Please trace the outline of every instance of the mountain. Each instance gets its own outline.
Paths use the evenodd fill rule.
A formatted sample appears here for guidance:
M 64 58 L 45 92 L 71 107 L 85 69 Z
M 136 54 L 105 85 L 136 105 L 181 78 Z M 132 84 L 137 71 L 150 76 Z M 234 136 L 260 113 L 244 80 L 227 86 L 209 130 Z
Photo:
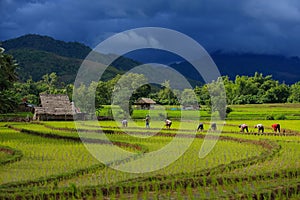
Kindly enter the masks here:
M 84 59 L 92 49 L 89 47 L 83 44 L 76 42 L 66 42 L 58 40 L 56 40 L 52 38 L 47 36 L 43 36 L 35 34 L 28 34 L 23 36 L 5 41 L 2 42 L 2 46 L 6 49 L 6 51 L 22 49 L 31 49 L 48 52 L 51 53 L 64 57 L 76 58 L 80 59 Z
M 233 81 L 237 75 L 243 76 L 241 75 L 253 76 L 256 71 L 265 75 L 271 75 L 274 79 L 287 84 L 292 84 L 296 82 L 300 81 L 300 59 L 297 57 L 287 57 L 279 55 L 248 54 L 228 53 L 215 52 L 211 54 L 211 56 L 219 70 L 222 76 L 229 76 Z M 184 61 L 170 64 L 173 68 L 179 71 L 184 75 L 193 79 L 201 79 L 201 78 L 195 69 L 188 62 Z
M 56 40 L 50 37 L 32 34 L 28 34 L 17 38 L 1 42 L 1 46 L 6 49 L 6 53 L 12 54 L 19 63 L 20 67 L 18 73 L 21 80 L 25 80 L 31 77 L 36 81 L 41 79 L 42 76 L 47 73 L 56 72 L 60 80 L 66 83 L 72 83 L 75 79 L 78 70 L 82 62 L 92 49 L 86 45 L 76 42 L 67 42 Z M 228 75 L 232 80 L 237 75 L 244 75 L 253 76 L 255 72 L 259 72 L 265 75 L 272 75 L 274 79 L 290 84 L 294 83 L 300 80 L 300 59 L 297 57 L 287 57 L 280 55 L 273 55 L 238 53 L 225 53 L 221 51 L 217 51 L 210 54 L 222 75 Z M 202 78 L 193 67 L 182 58 L 171 53 L 159 50 L 147 49 L 145 50 L 139 50 L 131 52 L 120 57 L 115 61 L 111 65 L 106 71 L 101 80 L 106 80 L 111 78 L 118 74 L 122 74 L 134 67 L 143 63 L 161 63 L 170 66 L 178 71 L 182 74 L 194 85 L 199 84 Z M 105 63 L 108 60 L 115 55 L 97 54 L 97 58 Z
M 255 54 L 253 53 L 230 53 L 219 51 L 209 53 L 218 68 L 221 74 L 225 76 L 226 75 L 233 79 L 238 75 L 242 75 L 253 76 L 255 72 L 263 73 L 263 75 L 272 75 L 274 79 L 290 84 L 300 81 L 300 61 L 299 57 L 287 57 L 280 55 Z M 169 52 L 159 50 L 149 49 L 133 52 L 127 55 L 126 56 L 143 63 L 161 63 L 170 66 L 178 71 L 184 75 L 184 76 L 194 80 L 202 80 L 201 76 L 198 73 L 190 64 L 181 57 L 175 55 Z
M 276 80 L 290 84 L 300 81 L 300 59 L 297 57 L 287 57 L 280 55 L 253 54 L 247 53 L 249 54 L 228 53 L 216 52 L 211 54 L 211 56 L 218 67 L 222 75 L 227 75 L 233 79 L 236 75 L 249 75 L 253 76 L 255 72 L 259 72 L 265 75 L 271 75 Z
M 85 58 L 92 50 L 91 48 L 80 43 L 76 42 L 67 42 L 56 40 L 50 37 L 33 34 L 30 34 L 19 37 L 1 42 L 1 46 L 5 49 L 6 53 L 13 55 L 19 64 L 18 75 L 20 80 L 24 81 L 31 77 L 35 82 L 41 79 L 43 75 L 54 72 L 58 75 L 59 81 L 62 81 L 66 83 L 70 83 L 74 82 L 78 70 L 82 62 Z M 140 64 L 133 60 L 121 56 L 108 67 L 101 79 L 105 80 L 113 78 L 117 74 L 121 74 L 133 67 Z M 105 61 L 110 59 L 112 55 L 106 55 L 97 53 L 97 58 L 102 61 Z

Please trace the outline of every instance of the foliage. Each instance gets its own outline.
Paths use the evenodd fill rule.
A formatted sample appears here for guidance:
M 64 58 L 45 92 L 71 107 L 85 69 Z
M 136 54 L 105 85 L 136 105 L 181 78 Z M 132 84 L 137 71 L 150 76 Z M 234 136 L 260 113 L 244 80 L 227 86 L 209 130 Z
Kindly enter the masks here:
M 63 81 L 67 83 L 73 82 L 75 79 L 75 77 L 81 63 L 81 60 L 73 58 L 66 58 L 49 52 L 41 51 L 33 49 L 28 49 L 24 48 L 26 49 L 21 49 L 11 50 L 8 52 L 12 55 L 18 60 L 20 67 L 18 70 L 18 74 L 20 75 L 20 80 L 25 81 L 31 77 L 34 81 L 38 81 L 42 79 L 43 75 L 48 74 L 55 72 L 59 77 L 59 81 Z
M 274 120 L 275 119 L 273 115 L 271 114 L 270 114 L 266 116 L 266 120 Z
M 55 72 L 59 82 L 64 82 L 68 84 L 74 82 L 78 70 L 82 62 L 92 50 L 91 48 L 80 43 L 76 42 L 67 42 L 56 40 L 50 37 L 32 34 L 28 34 L 17 38 L 5 41 L 2 44 L 9 54 L 13 55 L 18 60 L 19 66 L 18 72 L 20 80 L 25 81 L 31 77 L 34 81 L 39 81 L 43 75 Z M 121 56 L 109 66 L 103 75 L 101 80 L 110 80 L 118 74 L 122 74 L 134 66 L 139 65 L 139 63 L 133 60 Z M 110 55 L 106 55 L 98 53 L 95 55 L 100 63 L 105 64 L 106 60 L 110 59 Z
M 230 114 L 233 110 L 231 107 L 227 106 L 226 107 L 226 115 Z
M 195 90 L 189 89 L 184 89 L 181 95 L 181 102 L 180 100 L 181 105 L 185 106 L 189 106 L 194 105 L 196 106 L 198 103 L 196 95 L 194 91 Z
M 4 53 L 4 49 L 0 47 L 0 106 L 0 113 L 5 113 L 13 111 L 17 106 L 18 104 L 18 99 L 16 95 L 13 91 L 13 84 L 17 79 L 17 77 L 16 70 L 18 66 L 12 56 Z
M 269 75 L 264 77 L 260 72 L 260 74 L 256 72 L 253 77 L 243 76 L 236 76 L 235 81 L 231 81 L 228 77 L 224 77 L 224 84 L 226 89 L 227 101 L 230 104 L 248 104 L 269 103 L 281 103 L 286 102 L 289 95 L 289 87 L 285 84 L 279 84 L 279 82 L 272 79 L 272 76 Z
M 135 101 L 139 98 L 148 95 L 149 89 L 146 85 L 147 85 L 148 81 L 143 74 L 127 73 L 129 74 L 122 75 L 118 81 L 114 86 L 112 98 L 113 100 L 113 105 L 118 105 L 122 110 L 125 114 L 125 116 L 131 115 L 133 110 L 132 111 L 132 106 Z
M 201 105 L 210 105 L 210 94 L 208 89 L 208 85 L 206 83 L 203 87 L 197 86 L 194 88 L 194 91 L 198 99 L 198 103 Z
M 77 87 L 75 87 L 73 92 L 74 92 L 73 96 L 76 96 L 76 99 L 74 99 L 74 102 L 77 108 L 79 108 L 81 112 L 91 113 L 96 110 L 95 103 L 95 92 L 98 85 L 98 83 L 96 82 L 92 82 L 91 84 L 87 86 L 83 84 Z
M 168 80 L 167 80 L 161 84 L 162 86 L 161 90 L 159 91 L 157 95 L 157 99 L 155 99 L 157 102 L 163 105 L 177 105 L 179 104 L 178 99 L 180 96 L 178 98 L 178 91 L 173 91 L 170 85 L 170 81 Z M 174 93 L 177 92 L 177 95 Z
M 290 87 L 290 91 L 291 95 L 288 98 L 288 102 L 293 102 L 291 103 L 300 102 L 300 81 L 294 84 Z
M 226 115 L 226 103 L 227 105 L 226 98 L 226 93 L 223 82 L 222 78 L 219 78 L 218 80 L 211 82 L 213 83 L 208 84 L 208 89 L 210 96 L 210 104 L 212 113 L 218 112 L 219 116 L 221 119 L 225 119 Z
M 14 93 L 18 95 L 19 100 L 21 99 L 26 102 L 31 104 L 38 105 L 39 105 L 39 94 L 43 93 L 50 94 L 68 94 L 69 97 L 73 96 L 72 95 L 73 86 L 70 84 L 65 86 L 63 82 L 59 83 L 58 80 L 57 74 L 53 72 L 50 74 L 46 74 L 44 75 L 42 80 L 35 82 L 30 78 L 25 82 L 24 83 L 18 82 L 14 83 Z
M 181 91 L 170 88 L 167 80 L 164 84 L 163 88 L 159 88 L 155 85 L 144 84 L 139 87 L 131 94 L 129 102 L 131 106 L 139 97 L 148 97 L 154 99 L 158 104 L 167 105 L 179 105 L 178 99 L 180 99 L 182 105 L 189 105 L 195 102 L 195 95 L 199 105 L 207 105 L 210 109 L 212 100 L 211 95 L 216 104 L 226 109 L 226 102 L 219 102 L 223 99 L 226 99 L 228 104 L 260 104 L 266 102 L 274 103 L 275 102 L 284 102 L 288 101 L 293 102 L 298 102 L 297 98 L 299 83 L 289 86 L 284 84 L 280 84 L 276 81 L 270 79 L 270 76 L 264 77 L 260 74 L 257 74 L 253 77 L 238 77 L 237 82 L 246 85 L 245 80 L 251 81 L 255 80 L 256 84 L 262 86 L 257 89 L 257 94 L 247 94 L 243 92 L 248 90 L 238 85 L 226 77 L 215 82 L 201 86 L 196 86 L 193 90 L 187 89 Z M 92 95 L 87 93 L 95 91 L 95 109 L 102 108 L 102 105 L 108 105 L 112 104 L 112 96 L 113 92 L 122 91 L 123 93 L 128 89 L 132 90 L 134 85 L 140 81 L 143 81 L 139 75 L 130 74 L 130 73 L 123 78 L 129 77 L 127 78 L 133 82 L 118 82 L 122 76 L 118 75 L 111 80 L 95 82 L 87 86 L 80 86 L 73 92 L 79 92 L 82 98 L 82 102 L 79 104 L 83 111 L 91 111 L 91 108 L 87 108 L 93 102 L 87 103 L 85 102 L 86 98 Z M 65 85 L 63 82 L 59 82 L 55 73 L 54 73 L 44 75 L 42 80 L 36 82 L 29 78 L 25 83 L 18 82 L 14 83 L 13 94 L 14 92 L 19 99 L 26 99 L 28 103 L 39 105 L 39 94 L 44 93 L 55 94 L 60 93 L 67 94 L 72 101 L 73 85 L 71 84 Z M 222 79 L 226 93 L 220 93 L 222 87 Z M 124 108 L 126 111 L 126 104 L 125 102 Z M 128 87 L 122 87 L 127 84 L 128 84 Z M 213 110 L 217 110 L 217 108 L 213 108 Z M 244 89 L 239 89 L 241 87 Z
M 0 91 L 3 91 L 7 89 L 11 88 L 12 84 L 11 83 L 16 81 L 17 79 L 16 70 L 18 66 L 12 56 L 4 53 L 4 49 L 2 48 L 0 48 L 0 87 Z
M 58 55 L 66 57 L 80 58 L 82 59 L 86 57 L 87 55 L 91 50 L 92 49 L 80 43 L 76 42 L 69 42 L 67 43 L 63 41 L 53 39 L 53 38 L 47 36 L 43 36 L 35 34 L 28 34 L 17 38 L 13 39 L 3 42 L 3 46 L 8 50 L 15 49 L 21 49 L 25 48 L 34 49 L 42 51 L 46 51 L 57 54 Z
M 39 93 L 47 93 L 51 94 L 62 93 L 67 93 L 71 99 L 73 85 L 69 83 L 73 80 L 82 60 L 90 49 L 77 43 L 67 43 L 50 38 L 36 35 L 28 35 L 15 40 L 6 41 L 5 45 L 9 48 L 9 52 L 17 58 L 21 66 L 20 77 L 25 82 L 21 83 L 15 83 L 15 91 L 17 95 L 13 95 L 9 101 L 3 103 L 4 107 L 2 110 L 11 110 L 14 106 L 10 103 L 16 100 L 14 97 L 27 99 L 29 103 L 38 104 L 38 97 Z M 271 103 L 300 102 L 299 87 L 300 83 L 296 83 L 290 86 L 272 79 L 272 75 L 265 76 L 261 73 L 255 73 L 253 77 L 247 76 L 236 76 L 235 80 L 231 80 L 226 76 L 222 78 L 226 93 L 226 102 L 219 102 L 225 95 L 225 94 L 219 94 L 221 85 L 220 83 L 221 79 L 217 80 L 213 83 L 209 83 L 201 86 L 196 86 L 193 91 L 189 90 L 181 91 L 171 89 L 168 80 L 162 83 L 162 88 L 156 90 L 157 86 L 147 84 L 141 85 L 133 91 L 129 102 L 130 106 L 134 101 L 140 97 L 148 97 L 152 98 L 158 103 L 164 105 L 179 105 L 179 99 L 182 99 L 182 105 L 187 105 L 192 103 L 194 94 L 196 94 L 197 100 L 200 105 L 212 105 L 216 104 L 222 107 L 226 104 L 250 104 Z M 111 95 L 113 91 L 118 91 L 116 83 L 122 76 L 115 74 L 121 74 L 139 64 L 139 63 L 127 58 L 121 57 L 111 64 L 116 67 L 109 66 L 102 78 L 98 83 L 95 97 L 96 107 L 102 107 L 99 105 L 111 104 Z M 17 69 L 12 57 L 1 52 L 2 68 L 9 65 L 3 65 L 4 60 L 11 66 L 9 71 L 7 67 L 0 74 L 0 81 L 1 90 L 11 86 L 16 79 L 15 72 Z M 2 92 L 4 97 L 12 96 L 10 92 Z M 36 74 L 32 77 L 29 76 L 33 70 Z M 105 60 L 105 55 L 97 55 Z M 123 92 L 127 90 L 125 87 L 123 90 L 118 90 Z M 215 110 L 218 108 L 211 108 Z M 91 87 L 86 85 L 87 88 Z
M 274 119 L 279 120 L 286 120 L 287 119 L 286 115 L 282 114 L 280 114 L 274 117 L 276 118 Z
M 75 105 L 81 107 L 82 111 L 89 112 L 93 111 L 94 102 L 85 102 L 85 98 L 96 97 L 90 101 L 95 101 L 95 108 L 100 109 L 104 105 L 109 105 L 113 103 L 112 100 L 113 94 L 119 94 L 119 98 L 115 99 L 115 104 L 119 104 L 126 115 L 131 114 L 132 110 L 131 106 L 139 97 L 147 97 L 151 98 L 161 105 L 193 105 L 197 102 L 201 105 L 213 106 L 211 112 L 220 111 L 222 119 L 226 117 L 226 104 L 232 105 L 235 104 L 254 104 L 271 103 L 300 102 L 300 82 L 294 84 L 290 86 L 272 79 L 272 75 L 264 76 L 260 73 L 255 73 L 253 77 L 245 76 L 236 76 L 234 82 L 226 76 L 202 86 L 197 86 L 193 89 L 185 89 L 182 91 L 172 89 L 168 80 L 161 84 L 161 89 L 156 85 L 147 84 L 147 81 L 141 75 L 129 73 L 124 75 L 111 75 L 115 77 L 108 80 L 101 80 L 84 86 L 80 86 L 74 90 L 83 99 Z M 16 78 L 15 71 L 17 66 L 12 57 L 2 53 L 1 61 L 9 64 L 0 64 L 3 69 L 0 75 L 1 87 L 1 94 L 3 98 L 0 99 L 2 106 L 0 112 L 8 112 L 13 110 L 21 99 L 25 100 L 29 103 L 39 105 L 39 93 L 58 94 L 67 94 L 72 101 L 73 85 L 61 81 L 61 76 L 54 72 L 43 74 L 41 80 L 35 81 L 31 77 L 24 82 L 15 82 Z M 126 59 L 122 58 L 119 62 L 126 63 Z M 130 68 L 131 64 L 127 64 L 125 69 Z M 127 98 L 129 101 L 122 101 Z

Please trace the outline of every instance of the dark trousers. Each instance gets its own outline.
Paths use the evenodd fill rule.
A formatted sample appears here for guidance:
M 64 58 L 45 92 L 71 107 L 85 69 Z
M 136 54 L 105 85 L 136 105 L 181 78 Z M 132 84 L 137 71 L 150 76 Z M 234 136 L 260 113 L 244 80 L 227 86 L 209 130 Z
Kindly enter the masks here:
M 197 131 L 201 130 L 201 132 L 204 128 L 203 124 L 199 124 L 198 129 L 197 127 Z
M 259 127 L 258 130 L 258 132 L 262 131 L 260 132 L 264 133 L 264 127 Z

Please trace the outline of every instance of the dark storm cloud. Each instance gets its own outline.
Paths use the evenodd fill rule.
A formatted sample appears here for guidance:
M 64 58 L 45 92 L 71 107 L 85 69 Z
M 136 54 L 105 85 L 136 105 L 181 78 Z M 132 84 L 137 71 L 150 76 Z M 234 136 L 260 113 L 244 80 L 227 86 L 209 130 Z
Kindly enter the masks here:
M 145 26 L 159 26 L 174 29 L 182 32 L 194 38 L 209 50 L 221 49 L 227 51 L 238 51 L 264 53 L 273 53 L 289 55 L 300 55 L 299 49 L 300 45 L 299 35 L 300 31 L 300 2 L 296 0 L 247 0 L 243 1 L 233 0 L 194 0 L 190 1 L 182 0 L 155 0 L 151 1 L 131 0 L 116 0 L 112 1 L 92 0 L 54 0 L 28 1 L 0 0 L 1 19 L 0 24 L 0 41 L 29 33 L 36 33 L 44 35 L 48 35 L 61 40 L 83 42 L 91 46 L 95 45 L 112 34 L 129 29 Z

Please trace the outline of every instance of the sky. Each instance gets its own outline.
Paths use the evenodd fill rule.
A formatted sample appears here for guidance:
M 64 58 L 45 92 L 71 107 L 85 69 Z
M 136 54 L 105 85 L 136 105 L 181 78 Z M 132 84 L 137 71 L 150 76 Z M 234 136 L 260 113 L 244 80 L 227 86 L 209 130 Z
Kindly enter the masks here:
M 200 43 L 209 52 L 220 50 L 227 52 L 242 52 L 285 55 L 290 56 L 300 56 L 300 0 L 294 0 L 147 0 L 67 0 L 0 0 L 0 37 L 1 41 L 21 36 L 30 33 L 50 36 L 56 39 L 67 41 L 75 41 L 83 43 L 93 48 L 99 43 L 112 35 L 132 28 L 149 27 L 162 27 L 179 31 L 191 37 Z

